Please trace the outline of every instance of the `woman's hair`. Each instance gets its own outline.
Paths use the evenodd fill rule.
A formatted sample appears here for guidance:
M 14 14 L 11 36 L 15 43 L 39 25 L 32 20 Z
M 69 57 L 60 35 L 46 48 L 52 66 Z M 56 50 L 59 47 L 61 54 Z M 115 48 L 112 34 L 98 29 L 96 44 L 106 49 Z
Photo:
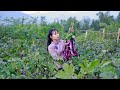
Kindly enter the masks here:
M 57 29 L 53 28 L 54 29 L 50 29 L 47 36 L 47 50 L 48 52 L 48 47 L 51 43 L 52 41 L 53 40 L 49 37 L 52 36 L 52 32 L 55 31 L 57 31 Z

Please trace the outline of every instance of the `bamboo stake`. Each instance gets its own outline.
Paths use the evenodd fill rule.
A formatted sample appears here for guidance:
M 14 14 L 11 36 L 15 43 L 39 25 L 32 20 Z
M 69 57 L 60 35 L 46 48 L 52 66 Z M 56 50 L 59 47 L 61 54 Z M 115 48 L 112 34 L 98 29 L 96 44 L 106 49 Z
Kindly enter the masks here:
M 118 44 L 120 33 L 120 29 L 119 27 L 117 39 L 117 44 Z
M 102 37 L 102 41 L 104 39 L 105 35 L 104 36 L 105 29 L 103 29 Z
M 85 38 L 87 38 L 87 33 L 88 33 L 86 29 Z

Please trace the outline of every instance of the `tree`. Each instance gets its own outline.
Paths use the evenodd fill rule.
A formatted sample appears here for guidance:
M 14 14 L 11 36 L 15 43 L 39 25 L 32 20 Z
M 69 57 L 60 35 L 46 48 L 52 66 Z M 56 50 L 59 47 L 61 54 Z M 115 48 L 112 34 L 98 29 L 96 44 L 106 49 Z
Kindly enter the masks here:
M 100 21 L 96 20 L 93 19 L 91 24 L 91 28 L 94 28 L 94 30 L 99 30 L 100 29 L 99 22 Z
M 44 25 L 42 26 L 46 25 L 46 17 L 45 16 L 41 16 L 41 25 Z
M 70 17 L 67 19 L 66 26 L 66 31 L 68 31 L 70 26 L 73 21 L 74 24 L 74 30 L 76 30 L 80 29 L 78 19 L 77 21 L 76 17 Z
M 32 21 L 31 19 L 32 24 L 36 24 L 38 19 L 38 17 L 31 17 Z
M 82 29 L 85 30 L 89 29 L 90 27 L 90 18 L 84 18 L 82 21 Z
M 116 21 L 120 23 L 120 12 L 119 12 L 117 17 L 116 20 Z
M 78 25 L 79 23 L 79 29 L 82 30 L 83 28 L 82 21 L 79 21 Z
M 107 13 L 100 12 L 96 14 L 99 18 L 99 21 L 107 24 L 108 25 L 110 25 L 112 21 L 113 22 L 114 21 L 113 14 L 111 17 L 110 12 L 110 11 L 105 12 Z

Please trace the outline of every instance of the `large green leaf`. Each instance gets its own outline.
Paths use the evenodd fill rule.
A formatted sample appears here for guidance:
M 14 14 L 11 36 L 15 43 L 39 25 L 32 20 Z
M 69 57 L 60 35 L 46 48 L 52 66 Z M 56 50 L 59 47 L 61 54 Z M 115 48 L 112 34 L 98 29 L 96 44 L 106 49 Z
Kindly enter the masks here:
M 70 64 L 64 63 L 64 65 L 63 65 L 63 70 L 58 71 L 58 73 L 56 75 L 57 78 L 61 78 L 61 79 L 72 79 L 75 74 L 74 74 L 74 66 L 71 64 L 69 65 Z M 63 70 L 65 70 L 63 71 Z
M 99 66 L 100 61 L 98 60 L 93 60 L 90 64 L 89 71 L 93 72 L 94 68 L 98 66 Z
M 100 61 L 98 60 L 93 60 L 90 62 L 89 63 L 87 59 L 87 61 L 85 60 L 83 64 L 81 63 L 78 65 L 82 68 L 80 70 L 81 74 L 85 75 L 86 74 L 92 73 L 94 71 L 94 67 L 95 69 L 98 65 L 99 66 Z
M 73 75 L 74 73 L 74 68 L 73 64 L 70 64 L 70 65 L 66 63 L 64 63 L 63 68 L 65 72 L 69 72 L 70 75 Z

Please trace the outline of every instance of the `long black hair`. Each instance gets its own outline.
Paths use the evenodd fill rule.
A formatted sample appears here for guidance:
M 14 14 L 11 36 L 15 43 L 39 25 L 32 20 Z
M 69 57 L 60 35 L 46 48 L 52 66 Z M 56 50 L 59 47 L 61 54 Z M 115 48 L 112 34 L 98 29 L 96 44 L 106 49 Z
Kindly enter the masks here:
M 54 29 L 50 29 L 47 36 L 47 50 L 48 52 L 48 47 L 51 43 L 52 41 L 53 40 L 49 37 L 52 36 L 52 32 L 55 31 L 57 31 L 57 29 L 53 28 Z

